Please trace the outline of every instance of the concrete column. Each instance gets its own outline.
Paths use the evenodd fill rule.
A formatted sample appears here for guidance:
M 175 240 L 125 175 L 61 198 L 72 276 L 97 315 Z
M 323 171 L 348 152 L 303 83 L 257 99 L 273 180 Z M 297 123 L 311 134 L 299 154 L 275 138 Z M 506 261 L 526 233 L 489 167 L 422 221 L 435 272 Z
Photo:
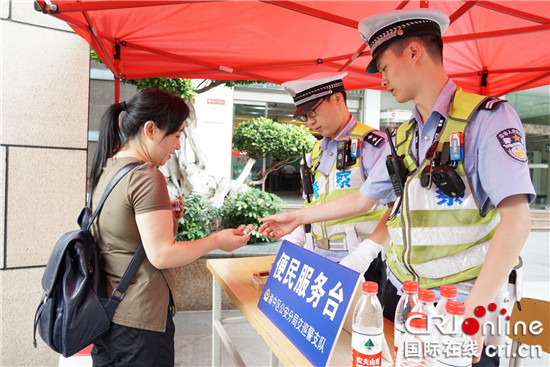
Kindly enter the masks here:
M 365 89 L 363 91 L 362 106 L 361 110 L 363 111 L 361 122 L 378 129 L 380 126 L 380 116 L 381 96 L 381 92 L 378 90 L 371 90 Z
M 45 265 L 57 240 L 63 233 L 77 228 L 76 219 L 85 202 L 89 80 L 89 46 L 63 22 L 33 10 L 33 1 L 2 1 L 0 6 L 1 58 L 0 185 L 0 318 L 0 366 L 56 366 L 60 357 L 40 340 L 36 349 L 32 345 L 33 318 L 42 292 L 40 284 Z

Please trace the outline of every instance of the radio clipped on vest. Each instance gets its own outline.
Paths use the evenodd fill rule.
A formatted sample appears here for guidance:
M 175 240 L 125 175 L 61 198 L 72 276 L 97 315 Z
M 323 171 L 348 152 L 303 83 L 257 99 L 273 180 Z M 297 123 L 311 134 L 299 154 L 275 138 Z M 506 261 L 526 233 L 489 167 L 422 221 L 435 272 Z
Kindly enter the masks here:
M 388 155 L 386 161 L 386 167 L 391 180 L 394 191 L 396 196 L 400 198 L 403 194 L 404 186 L 407 178 L 407 170 L 403 161 L 403 158 L 397 154 L 395 147 L 392 140 L 390 130 L 386 129 L 385 131 L 387 135 L 391 151 L 391 155 Z
M 307 164 L 305 152 L 305 147 L 302 147 L 303 158 L 300 167 L 301 174 L 302 180 L 303 192 L 306 197 L 308 202 L 312 202 L 310 197 L 313 193 L 313 185 L 314 179 L 310 168 Z
M 359 150 L 360 148 L 359 143 L 359 139 L 352 139 L 351 141 L 348 139 L 342 139 L 337 141 L 337 152 L 336 167 L 338 170 L 342 170 L 356 163 L 356 159 L 359 155 Z
M 465 185 L 459 174 L 455 170 L 459 160 L 463 160 L 463 152 L 462 133 L 458 133 L 456 134 L 451 134 L 450 141 L 443 144 L 443 149 L 440 155 L 436 155 L 435 161 L 436 165 L 431 169 L 431 179 L 440 191 L 447 196 L 452 197 L 456 197 L 465 193 Z

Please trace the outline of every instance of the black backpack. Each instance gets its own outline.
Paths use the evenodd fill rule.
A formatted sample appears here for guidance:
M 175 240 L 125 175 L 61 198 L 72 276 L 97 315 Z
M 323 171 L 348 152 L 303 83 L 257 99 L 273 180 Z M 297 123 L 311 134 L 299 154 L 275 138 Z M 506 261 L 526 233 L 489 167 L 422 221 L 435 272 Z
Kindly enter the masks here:
M 118 171 L 107 187 L 95 211 L 91 217 L 91 193 L 86 207 L 82 211 L 78 219 L 80 229 L 65 233 L 57 242 L 47 264 L 42 280 L 43 294 L 35 315 L 33 343 L 36 348 L 36 329 L 48 346 L 65 357 L 71 356 L 89 345 L 109 331 L 114 313 L 134 275 L 145 256 L 143 245 L 140 244 L 123 276 L 110 297 L 106 295 L 106 281 L 100 265 L 97 245 L 90 231 L 90 227 L 100 211 L 107 197 L 116 184 L 130 171 L 140 164 L 132 163 Z

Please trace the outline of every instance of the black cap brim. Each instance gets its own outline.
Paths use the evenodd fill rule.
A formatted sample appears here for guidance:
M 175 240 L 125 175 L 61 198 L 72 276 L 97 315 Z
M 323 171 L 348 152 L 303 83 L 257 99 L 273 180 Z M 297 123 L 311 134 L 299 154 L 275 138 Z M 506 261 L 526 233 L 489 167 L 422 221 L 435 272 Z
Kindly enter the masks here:
M 388 41 L 388 42 L 379 46 L 376 50 L 374 54 L 373 56 L 372 54 L 372 59 L 368 65 L 366 69 L 366 73 L 369 74 L 375 74 L 379 72 L 376 62 L 376 58 L 392 43 Z

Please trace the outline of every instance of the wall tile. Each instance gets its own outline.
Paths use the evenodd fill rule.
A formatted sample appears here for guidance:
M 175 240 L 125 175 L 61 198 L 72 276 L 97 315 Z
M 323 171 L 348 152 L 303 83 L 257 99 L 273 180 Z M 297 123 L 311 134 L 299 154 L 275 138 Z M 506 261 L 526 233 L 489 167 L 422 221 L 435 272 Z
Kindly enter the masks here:
M 6 255 L 8 268 L 38 265 L 45 265 L 54 246 L 60 236 L 67 231 L 78 229 L 76 221 L 80 211 L 85 204 L 86 182 L 86 151 L 74 150 L 24 148 L 10 147 L 9 154 L 7 224 L 7 238 Z
M 58 366 L 60 356 L 47 346 L 37 334 L 37 348 L 34 348 L 32 342 L 33 322 L 36 309 L 39 303 L 42 292 L 40 283 L 44 268 L 33 268 L 29 269 L 9 270 L 0 272 L 0 284 L 4 285 L 3 291 L 0 295 L 1 312 L 0 339 L 3 335 L 3 341 L 0 345 L 0 366 Z
M 2 130 L 1 143 L 41 146 L 72 147 L 87 148 L 87 126 L 89 79 L 89 59 L 88 44 L 81 38 L 75 34 L 36 27 L 32 27 L 12 22 L 3 22 L 2 49 L 2 84 L 5 92 L 8 87 L 10 93 L 3 93 L 1 114 Z

